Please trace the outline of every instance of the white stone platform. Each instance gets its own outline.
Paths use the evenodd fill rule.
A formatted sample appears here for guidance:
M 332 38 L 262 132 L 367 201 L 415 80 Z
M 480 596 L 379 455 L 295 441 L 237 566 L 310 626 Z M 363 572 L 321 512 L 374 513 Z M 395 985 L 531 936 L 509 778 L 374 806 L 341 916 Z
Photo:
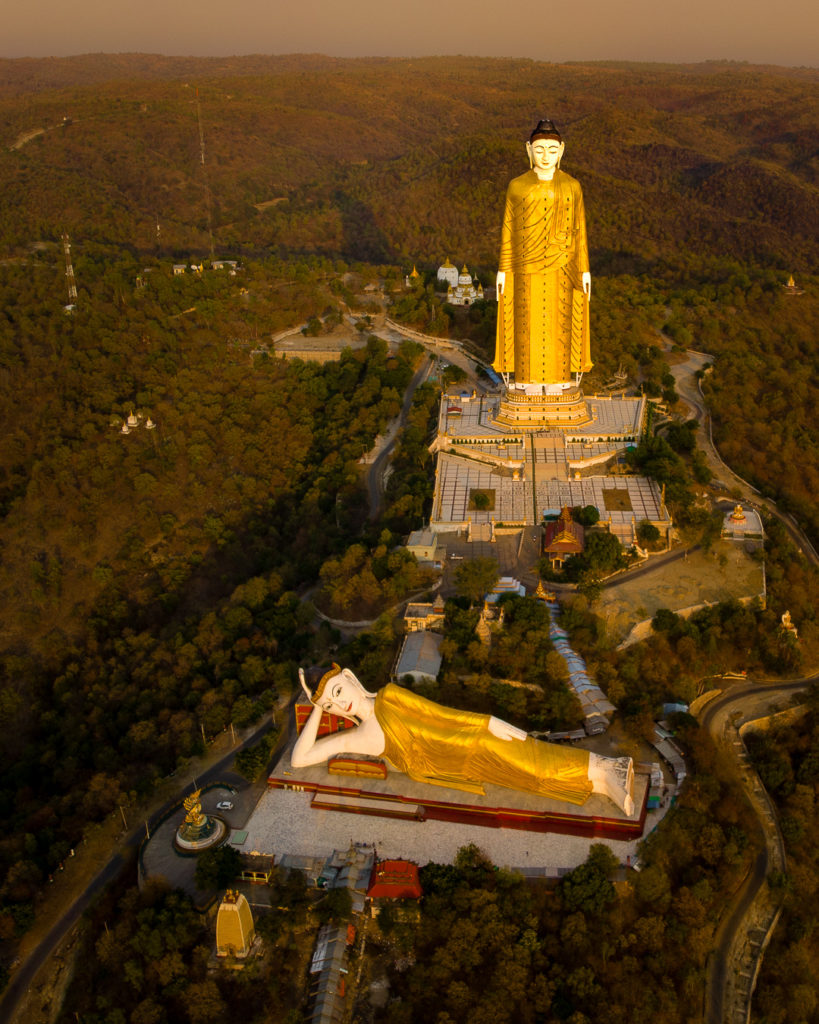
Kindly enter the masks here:
M 540 523 L 544 512 L 588 503 L 597 507 L 602 521 L 627 548 L 635 542 L 637 525 L 645 519 L 665 531 L 671 524 L 659 487 L 648 479 L 624 474 L 606 475 L 610 465 L 640 440 L 645 410 L 645 399 L 594 395 L 585 398 L 591 418 L 584 426 L 519 430 L 495 422 L 501 396 L 476 393 L 472 395 L 444 395 L 441 402 L 437 437 L 432 449 L 438 453 L 434 499 L 430 527 L 437 532 L 463 528 L 469 520 L 474 528 L 493 522 L 508 525 L 532 525 Z M 470 494 L 479 490 L 490 494 L 493 506 L 483 512 L 470 508 Z M 608 491 L 623 491 L 622 502 L 608 500 Z
M 333 849 L 347 848 L 354 840 L 374 843 L 381 858 L 409 859 L 420 865 L 430 862 L 452 863 L 458 850 L 469 843 L 475 843 L 499 866 L 552 877 L 585 861 L 591 842 L 602 842 L 611 848 L 622 864 L 633 863 L 637 856 L 639 840 L 623 841 L 490 828 L 439 821 L 410 821 L 374 816 L 360 816 L 311 807 L 313 793 L 272 789 L 263 794 L 247 826 L 248 836 L 242 851 L 273 855 L 278 859 L 287 854 L 320 858 Z
M 654 480 L 636 476 L 590 476 L 577 479 L 546 472 L 542 463 L 534 467 L 527 463 L 522 480 L 514 480 L 508 471 L 441 450 L 439 454 L 431 527 L 438 532 L 450 530 L 470 519 L 474 525 L 490 522 L 532 524 L 540 523 L 544 511 L 591 504 L 598 508 L 602 524 L 610 521 L 611 530 L 626 547 L 634 542 L 633 528 L 643 520 L 656 523 L 668 521 L 660 489 Z M 494 509 L 480 511 L 468 508 L 472 490 L 494 493 Z M 545 464 L 547 453 L 541 453 Z M 609 506 L 624 505 L 622 509 Z
M 580 443 L 609 444 L 621 448 L 639 438 L 645 411 L 645 400 L 641 398 L 627 398 L 595 395 L 585 397 L 591 420 L 581 426 L 560 428 L 568 440 Z M 438 432 L 456 442 L 460 439 L 472 443 L 484 440 L 489 445 L 517 435 L 522 439 L 524 432 L 515 430 L 514 426 L 504 426 L 495 422 L 501 397 L 495 394 L 479 394 L 474 399 L 445 395 L 442 401 L 439 416 Z

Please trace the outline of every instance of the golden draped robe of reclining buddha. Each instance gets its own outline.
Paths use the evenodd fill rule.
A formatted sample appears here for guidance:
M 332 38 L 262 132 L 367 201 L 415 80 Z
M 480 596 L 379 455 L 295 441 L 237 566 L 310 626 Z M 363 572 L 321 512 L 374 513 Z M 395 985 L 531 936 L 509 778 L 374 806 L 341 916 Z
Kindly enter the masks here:
M 604 793 L 629 815 L 633 813 L 633 768 L 630 758 L 606 758 L 584 750 L 547 743 L 528 736 L 526 732 L 493 716 L 448 708 L 390 682 L 376 693 L 365 690 L 352 671 L 335 666 L 319 674 L 310 687 L 303 671 L 300 675 L 302 686 L 313 706 L 290 755 L 294 769 L 319 764 L 339 755 L 356 753 L 385 758 L 392 766 L 417 781 L 483 794 L 485 784 L 515 789 L 574 804 L 583 804 L 592 793 Z M 317 736 L 323 712 L 347 718 L 356 726 L 321 738 Z
M 593 790 L 588 777 L 589 756 L 588 751 L 545 743 L 527 736 L 525 740 L 511 742 L 493 735 L 488 728 L 489 715 L 447 708 L 393 684 L 389 684 L 376 693 L 375 714 L 385 735 L 384 756 L 397 768 L 415 780 L 483 794 L 485 783 L 530 792 L 575 804 L 583 804 Z

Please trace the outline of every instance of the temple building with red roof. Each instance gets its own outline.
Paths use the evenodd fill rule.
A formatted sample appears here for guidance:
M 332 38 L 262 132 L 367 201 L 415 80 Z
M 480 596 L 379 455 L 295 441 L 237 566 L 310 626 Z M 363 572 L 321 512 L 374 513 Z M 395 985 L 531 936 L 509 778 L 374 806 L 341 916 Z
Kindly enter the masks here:
M 568 557 L 582 553 L 585 546 L 585 532 L 583 526 L 573 520 L 571 510 L 568 506 L 563 506 L 560 516 L 556 521 L 547 524 L 544 534 L 543 547 L 544 554 L 548 556 L 553 567 L 560 568 Z
M 375 861 L 372 871 L 369 888 L 367 894 L 368 899 L 420 899 L 423 894 L 420 883 L 418 866 L 413 862 L 400 860 Z

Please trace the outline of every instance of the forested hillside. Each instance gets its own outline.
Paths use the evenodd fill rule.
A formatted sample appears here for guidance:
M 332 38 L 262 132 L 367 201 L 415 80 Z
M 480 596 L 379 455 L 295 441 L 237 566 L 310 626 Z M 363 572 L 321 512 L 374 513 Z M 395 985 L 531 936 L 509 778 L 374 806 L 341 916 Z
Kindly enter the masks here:
M 819 887 L 818 840 L 819 819 L 816 804 L 817 768 L 819 764 L 819 735 L 815 696 L 809 703 L 805 717 L 795 723 L 774 723 L 770 731 L 749 735 L 747 742 L 754 765 L 777 807 L 787 860 L 787 876 L 777 874 L 771 881 L 783 897 L 783 912 L 762 966 L 754 999 L 754 1015 L 772 1024 L 787 1024 L 795 1020 L 815 1021 L 817 1017 L 817 980 L 815 972 L 819 943 L 812 913 Z
M 278 692 L 289 692 L 295 664 L 312 656 L 311 614 L 295 592 L 317 578 L 322 562 L 360 536 L 366 508 L 356 461 L 398 412 L 420 348 L 407 342 L 394 354 L 376 337 L 327 366 L 276 359 L 257 347 L 262 328 L 283 314 L 296 323 L 322 310 L 332 296 L 323 283 L 332 268 L 319 262 L 256 264 L 234 279 L 217 271 L 180 281 L 158 270 L 136 288 L 137 265 L 127 256 L 76 262 L 89 283 L 71 316 L 51 297 L 55 283 L 63 287 L 53 251 L 2 268 L 3 457 L 0 586 L 0 714 L 5 732 L 0 814 L 7 825 L 1 845 L 0 939 L 26 929 L 40 887 L 91 823 L 144 793 L 230 723 L 240 728 L 262 717 Z M 127 433 L 121 430 L 132 410 L 139 423 Z
M 78 240 L 105 240 L 148 251 L 156 245 L 156 218 L 160 218 L 160 250 L 206 253 L 209 245 L 198 120 L 201 115 L 215 239 L 220 251 L 244 246 L 345 256 L 380 262 L 437 260 L 446 253 L 490 269 L 495 264 L 502 190 L 511 176 L 525 169 L 522 142 L 536 117 L 551 114 L 567 134 L 565 169 L 583 180 L 598 274 L 614 256 L 630 257 L 641 270 L 684 249 L 747 258 L 805 272 L 816 258 L 819 215 L 815 72 L 709 65 L 687 68 L 548 65 L 525 61 L 436 58 L 417 60 L 248 59 L 179 61 L 160 58 L 92 56 L 61 61 L 0 61 L 0 179 L 6 208 L 0 240 L 12 247 L 65 228 Z M 29 132 L 45 131 L 21 145 Z
M 183 259 L 219 256 L 275 253 L 285 261 L 303 255 L 432 270 L 447 254 L 493 282 L 504 189 L 509 178 L 526 168 L 522 142 L 536 118 L 549 113 L 565 130 L 567 148 L 563 166 L 584 184 L 595 278 L 595 383 L 625 360 L 637 380 L 654 357 L 645 348 L 663 326 L 683 346 L 695 346 L 718 357 L 709 383 L 718 440 L 739 470 L 795 510 L 818 539 L 819 525 L 811 498 L 819 481 L 819 455 L 808 410 L 817 405 L 815 339 L 819 314 L 814 274 L 819 248 L 819 72 L 714 64 L 688 67 L 542 64 L 530 61 L 459 58 L 338 60 L 321 57 L 201 59 L 93 55 L 63 60 L 0 61 L 0 189 L 4 198 L 0 243 L 8 256 L 23 256 L 37 240 L 57 240 L 64 229 L 72 236 L 80 294 L 88 284 L 84 259 L 112 259 L 125 248 L 135 259 Z M 807 294 L 787 299 L 780 288 L 792 271 Z M 491 305 L 475 336 L 491 337 Z M 281 316 L 258 320 L 258 330 L 282 326 Z
M 323 367 L 269 358 L 270 334 L 346 310 L 354 300 L 348 280 L 394 282 L 415 263 L 426 274 L 448 256 L 493 282 L 505 183 L 526 168 L 522 143 L 537 117 L 551 115 L 566 132 L 565 169 L 584 184 L 592 249 L 595 386 L 622 364 L 633 383 L 668 389 L 659 333 L 715 356 L 705 384 L 723 453 L 737 469 L 787 505 L 818 539 L 819 452 L 816 439 L 819 218 L 819 73 L 738 66 L 555 66 L 518 59 L 333 60 L 321 57 L 205 60 L 96 55 L 63 60 L 0 61 L 0 666 L 0 716 L 7 759 L 0 796 L 0 939 L 10 941 L 27 927 L 44 880 L 91 823 L 143 793 L 198 749 L 202 736 L 258 718 L 313 648 L 301 594 L 322 575 L 329 598 L 340 601 L 353 549 L 356 579 L 373 574 L 379 595 L 392 594 L 388 553 L 400 531 L 419 525 L 428 493 L 427 431 L 435 396 L 423 388 L 402 441 L 384 521 L 368 527 L 357 460 L 397 411 L 419 354 L 411 344 L 391 356 L 377 339 Z M 348 655 L 366 677 L 390 662 L 391 626 L 359 640 Z M 69 233 L 79 300 L 69 316 L 61 235 Z M 474 309 L 477 340 L 491 347 L 493 303 Z M 805 621 L 816 613 L 806 583 L 790 605 Z M 206 269 L 210 255 L 240 260 L 238 276 Z M 172 277 L 172 262 L 206 262 L 204 274 Z M 425 317 L 435 299 L 422 289 L 406 303 Z M 792 271 L 805 294 L 790 296 L 781 288 Z M 459 325 L 438 308 L 435 324 L 454 333 Z M 131 410 L 142 419 L 131 434 L 120 431 Z M 637 671 L 618 682 L 631 697 Z

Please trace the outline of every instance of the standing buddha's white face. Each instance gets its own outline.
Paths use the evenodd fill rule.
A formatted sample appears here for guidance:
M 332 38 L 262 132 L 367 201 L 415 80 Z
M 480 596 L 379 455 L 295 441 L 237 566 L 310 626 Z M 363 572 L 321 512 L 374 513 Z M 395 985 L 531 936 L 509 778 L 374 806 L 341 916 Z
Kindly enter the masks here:
M 365 705 L 369 705 L 369 699 L 357 679 L 347 668 L 336 674 L 327 682 L 319 702 L 323 710 L 347 718 L 367 718 Z
M 564 151 L 564 144 L 552 138 L 539 138 L 527 145 L 528 150 L 532 160 L 534 170 L 539 176 L 552 177 Z

